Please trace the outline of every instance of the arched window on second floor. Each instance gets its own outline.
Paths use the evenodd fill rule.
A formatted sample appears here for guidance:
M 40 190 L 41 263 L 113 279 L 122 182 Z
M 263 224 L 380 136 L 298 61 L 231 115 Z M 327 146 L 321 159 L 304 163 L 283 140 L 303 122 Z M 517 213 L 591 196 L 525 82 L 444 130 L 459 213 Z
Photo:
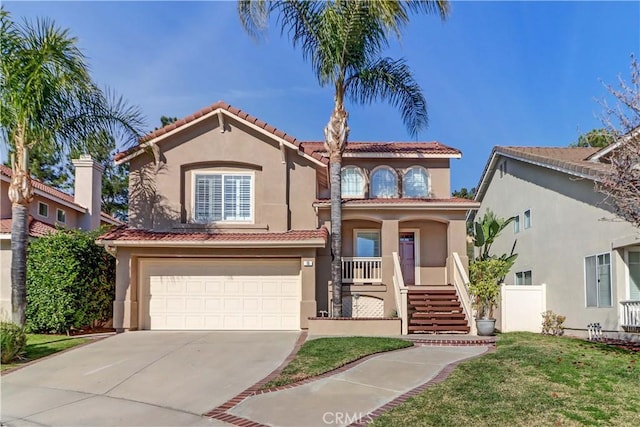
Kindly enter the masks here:
M 406 170 L 403 181 L 403 197 L 410 198 L 429 198 L 430 189 L 429 176 L 427 171 L 423 168 L 418 166 L 414 166 Z
M 397 178 L 395 171 L 389 167 L 384 166 L 375 169 L 371 176 L 370 193 L 370 197 L 375 198 L 393 198 L 398 197 Z
M 364 198 L 364 175 L 358 166 L 348 166 L 341 169 L 341 192 L 343 198 Z

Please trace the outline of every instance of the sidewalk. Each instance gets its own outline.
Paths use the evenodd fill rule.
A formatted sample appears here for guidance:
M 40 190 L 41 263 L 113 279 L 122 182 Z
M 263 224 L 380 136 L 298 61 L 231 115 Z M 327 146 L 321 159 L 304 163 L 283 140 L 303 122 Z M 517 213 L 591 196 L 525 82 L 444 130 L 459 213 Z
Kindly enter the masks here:
M 489 346 L 459 347 L 437 347 L 425 346 L 385 353 L 370 359 L 346 371 L 289 389 L 251 396 L 226 412 L 228 413 L 261 424 L 276 426 L 343 426 L 358 422 L 366 422 L 371 420 L 370 414 L 387 403 L 408 393 L 432 379 L 449 364 L 482 354 L 488 350 Z

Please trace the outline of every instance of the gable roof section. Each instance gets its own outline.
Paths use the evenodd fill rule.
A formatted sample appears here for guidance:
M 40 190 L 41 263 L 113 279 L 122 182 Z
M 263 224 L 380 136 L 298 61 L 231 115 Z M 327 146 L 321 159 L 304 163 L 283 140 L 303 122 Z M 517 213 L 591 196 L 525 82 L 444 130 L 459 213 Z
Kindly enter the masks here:
M 319 155 L 314 156 L 304 152 L 300 147 L 300 142 L 294 137 L 243 111 L 228 104 L 223 101 L 219 101 L 194 113 L 182 119 L 154 131 L 140 139 L 139 144 L 123 152 L 118 153 L 113 157 L 117 164 L 124 163 L 135 157 L 143 152 L 145 148 L 150 147 L 163 139 L 172 135 L 219 113 L 241 120 L 260 132 L 275 139 L 279 142 L 299 151 L 303 155 L 318 165 L 324 165 L 328 163 Z
M 48 185 L 38 180 L 31 178 L 32 184 L 35 193 L 45 198 L 56 202 L 60 204 L 71 208 L 81 213 L 86 213 L 87 209 L 74 201 L 74 197 L 69 194 Z M 9 183 L 13 175 L 13 170 L 5 165 L 0 165 L 0 179 L 1 179 Z M 121 225 L 122 221 L 104 212 L 101 212 L 101 220 L 114 225 Z
M 553 170 L 577 177 L 597 181 L 611 169 L 610 165 L 589 160 L 590 156 L 597 152 L 600 148 L 590 147 L 529 147 L 507 146 L 495 146 L 479 182 L 475 200 L 482 201 L 491 177 L 496 168 L 499 157 L 505 157 Z
M 640 135 L 640 126 L 635 128 L 626 134 L 621 137 L 615 142 L 608 145 L 600 149 L 588 157 L 587 160 L 594 162 L 600 161 L 600 159 L 604 158 L 610 153 L 614 151 L 621 145 L 633 138 L 638 138 Z
M 114 159 L 118 164 L 126 162 L 140 154 L 161 140 L 219 113 L 241 120 L 262 133 L 271 137 L 288 146 L 319 165 L 323 166 L 329 163 L 323 141 L 301 141 L 294 137 L 245 112 L 222 101 L 219 101 L 184 118 L 152 132 L 140 139 L 139 144 L 115 155 Z M 396 157 L 433 158 L 461 158 L 461 151 L 437 142 L 348 142 L 344 157 L 371 157 L 392 158 Z
M 73 196 L 70 195 L 55 188 L 43 183 L 40 181 L 32 178 L 32 183 L 35 193 L 44 197 L 52 200 L 76 210 L 80 212 L 84 213 L 88 210 L 75 202 Z M 1 178 L 9 183 L 13 174 L 13 170 L 6 166 L 0 164 L 0 178 Z
M 355 141 L 346 143 L 345 151 L 343 157 L 391 158 L 403 157 L 414 158 L 460 158 L 461 154 L 460 150 L 447 146 L 436 141 L 428 142 L 361 142 Z M 319 154 L 325 158 L 328 156 L 324 146 L 324 142 L 318 141 L 306 141 L 302 143 L 302 149 L 306 152 L 313 155 Z
M 110 246 L 194 246 L 237 247 L 325 247 L 328 237 L 328 231 L 325 226 L 315 230 L 293 230 L 285 232 L 242 233 L 198 232 L 161 232 L 129 228 L 125 226 L 119 226 L 98 237 L 97 243 Z

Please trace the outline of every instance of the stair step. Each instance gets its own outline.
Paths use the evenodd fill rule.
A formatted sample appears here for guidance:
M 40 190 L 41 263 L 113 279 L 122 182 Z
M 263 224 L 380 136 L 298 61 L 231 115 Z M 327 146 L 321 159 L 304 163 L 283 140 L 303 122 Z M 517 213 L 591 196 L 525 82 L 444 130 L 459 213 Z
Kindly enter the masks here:
M 424 287 L 419 289 L 411 288 L 408 293 L 409 295 L 414 294 L 421 294 L 428 293 L 435 294 L 452 293 L 456 293 L 455 287 L 451 287 L 451 289 L 433 289 L 428 287 Z
M 430 319 L 416 318 L 412 318 L 409 322 L 410 325 L 462 325 L 466 327 L 467 323 L 465 319 Z
M 469 326 L 459 326 L 455 325 L 451 326 L 422 326 L 409 325 L 409 331 L 414 332 L 418 331 L 421 332 L 450 332 L 448 331 L 455 332 L 464 332 L 469 333 Z
M 444 318 L 461 319 L 465 319 L 465 314 L 460 311 L 458 312 L 443 313 L 439 312 L 415 312 L 410 314 L 411 318 L 431 319 Z
M 451 300 L 458 300 L 458 298 L 456 294 L 444 295 L 438 295 L 422 294 L 420 295 L 408 295 L 408 300 L 411 301 L 417 301 L 432 300 L 436 301 Z
M 409 301 L 409 304 L 415 306 L 415 307 L 422 306 L 444 306 L 459 305 L 459 301 L 454 301 L 448 300 L 444 301 L 438 300 L 417 300 L 415 301 Z

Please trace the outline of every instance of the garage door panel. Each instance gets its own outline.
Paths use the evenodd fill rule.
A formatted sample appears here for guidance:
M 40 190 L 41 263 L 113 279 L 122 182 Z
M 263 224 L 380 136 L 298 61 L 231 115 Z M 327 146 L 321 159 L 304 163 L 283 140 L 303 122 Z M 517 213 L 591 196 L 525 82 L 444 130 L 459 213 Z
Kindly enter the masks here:
M 301 292 L 299 259 L 283 260 L 232 261 L 184 260 L 179 262 L 172 260 L 144 260 L 141 296 L 143 301 L 148 301 L 142 323 L 147 329 L 173 329 L 286 330 L 297 330 L 300 326 L 300 306 Z

